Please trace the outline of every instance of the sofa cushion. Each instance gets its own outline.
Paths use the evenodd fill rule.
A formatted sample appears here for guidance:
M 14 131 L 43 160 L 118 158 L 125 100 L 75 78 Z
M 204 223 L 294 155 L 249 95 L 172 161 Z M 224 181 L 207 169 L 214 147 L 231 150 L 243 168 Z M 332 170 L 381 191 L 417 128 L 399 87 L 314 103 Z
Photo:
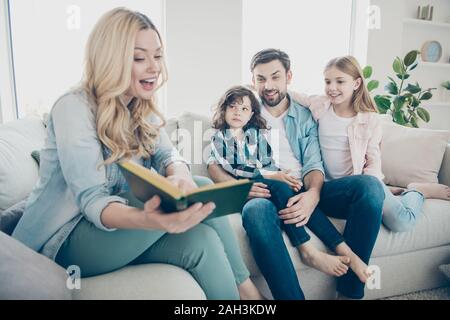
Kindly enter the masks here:
M 193 175 L 209 176 L 205 165 L 211 151 L 210 144 L 211 138 L 216 130 L 212 128 L 210 117 L 198 115 L 190 112 L 184 112 L 178 119 L 178 126 L 177 135 L 178 143 L 177 147 L 181 155 L 190 163 L 191 169 Z
M 6 210 L 0 212 L 0 230 L 8 235 L 11 235 L 14 230 L 15 227 L 22 216 L 26 206 L 27 199 L 24 199 Z
M 31 157 L 35 160 L 38 166 L 40 166 L 40 151 L 38 150 L 36 150 L 31 153 Z
M 152 300 L 156 299 L 161 300 L 202 300 L 206 299 L 205 295 L 201 288 L 191 275 L 186 271 L 171 264 L 153 264 L 131 265 L 116 271 L 94 277 L 84 278 L 81 279 L 81 289 L 73 292 L 74 299 L 79 300 L 88 300 L 93 299 L 104 300 L 141 299 Z
M 422 217 L 418 220 L 414 229 L 409 232 L 394 233 L 383 227 L 380 231 L 373 254 L 377 257 L 387 256 L 426 249 L 442 246 L 450 244 L 450 201 L 439 200 L 435 199 L 427 199 L 424 204 Z
M 438 183 L 438 175 L 446 148 L 450 138 L 450 131 L 442 131 L 425 129 L 411 128 L 404 127 L 391 122 L 382 122 L 383 128 L 383 136 L 381 145 L 382 161 L 382 170 L 385 176 L 385 183 L 391 185 L 405 187 L 412 182 L 425 182 Z
M 72 296 L 66 285 L 67 277 L 65 270 L 49 259 L 39 254 L 2 232 L 0 232 L 0 300 L 5 299 L 71 299 Z
M 36 163 L 30 155 L 32 151 L 39 150 L 43 147 L 46 135 L 45 128 L 42 121 L 38 118 L 28 118 L 0 125 L 0 209 L 4 210 L 17 203 L 28 195 L 34 186 L 38 178 L 38 167 Z
M 449 281 L 450 281 L 450 264 L 446 264 L 448 265 L 441 265 L 439 268 L 442 273 L 446 276 Z
M 438 178 L 440 183 L 450 186 L 450 143 L 449 143 L 446 148 L 446 149 L 442 163 L 439 173 Z
M 416 226 L 412 232 L 394 233 L 382 226 L 373 252 L 371 257 L 381 257 L 397 255 L 450 244 L 450 206 L 450 202 L 442 200 L 429 199 L 425 201 L 423 217 L 418 221 Z M 242 221 L 240 213 L 228 216 L 236 234 L 240 244 L 243 257 L 252 275 L 259 275 L 260 272 L 253 258 L 246 233 L 242 226 Z M 310 268 L 301 262 L 298 250 L 292 246 L 286 234 L 283 231 L 283 237 L 296 270 L 302 270 Z M 317 248 L 323 251 L 328 251 L 324 245 L 312 232 L 308 230 L 311 237 L 312 244 Z M 336 227 L 342 234 L 345 226 L 345 220 L 330 218 L 332 222 Z

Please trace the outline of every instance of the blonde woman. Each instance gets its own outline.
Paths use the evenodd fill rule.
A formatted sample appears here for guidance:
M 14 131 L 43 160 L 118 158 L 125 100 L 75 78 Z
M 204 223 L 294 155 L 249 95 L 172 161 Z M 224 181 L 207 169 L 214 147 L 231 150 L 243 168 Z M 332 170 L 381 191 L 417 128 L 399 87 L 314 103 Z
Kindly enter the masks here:
M 165 121 L 155 105 L 155 93 L 167 79 L 162 40 L 155 26 L 145 15 L 122 8 L 117 8 L 105 14 L 96 25 L 87 43 L 84 79 L 81 86 L 58 99 L 51 111 L 48 123 L 46 144 L 41 151 L 40 179 L 29 197 L 24 214 L 12 236 L 52 259 L 62 266 L 79 265 L 83 278 L 113 271 L 131 263 L 164 263 L 176 265 L 190 272 L 202 288 L 208 299 L 260 299 L 261 295 L 251 281 L 227 218 L 219 218 L 201 223 L 214 209 L 214 203 L 198 203 L 181 212 L 166 214 L 159 209 L 160 199 L 156 196 L 144 203 L 139 203 L 129 195 L 129 189 L 116 163 L 121 160 L 132 159 L 167 176 L 175 185 L 187 191 L 197 187 L 186 164 L 171 144 L 163 128 Z M 204 178 L 196 184 L 209 183 Z

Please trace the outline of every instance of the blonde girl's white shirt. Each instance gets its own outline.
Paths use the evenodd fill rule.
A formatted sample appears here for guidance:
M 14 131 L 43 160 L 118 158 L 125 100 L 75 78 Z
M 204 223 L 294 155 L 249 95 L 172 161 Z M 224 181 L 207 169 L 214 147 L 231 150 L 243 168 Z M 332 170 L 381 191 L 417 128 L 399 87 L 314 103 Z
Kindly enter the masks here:
M 348 129 L 349 143 L 352 156 L 353 170 L 353 175 L 362 174 L 371 175 L 377 177 L 381 182 L 385 178 L 382 172 L 381 155 L 381 150 L 380 146 L 382 137 L 382 125 L 378 114 L 374 112 L 359 112 Z M 313 116 L 314 120 L 320 123 L 322 117 L 332 106 L 329 99 L 325 96 L 300 94 L 290 92 L 291 97 L 302 105 L 309 108 Z
M 348 127 L 353 121 L 355 117 L 349 118 L 339 117 L 334 111 L 334 110 L 331 106 L 324 114 L 320 120 L 318 128 L 319 134 L 319 141 L 321 149 L 325 172 L 325 181 L 336 179 L 351 175 L 353 174 L 353 168 L 352 159 L 348 135 Z
M 262 116 L 266 121 L 271 130 L 268 130 L 267 139 L 272 149 L 274 161 L 283 171 L 290 170 L 289 175 L 297 179 L 301 179 L 301 171 L 302 167 L 299 160 L 295 156 L 292 150 L 288 139 L 287 138 L 284 122 L 284 118 L 287 114 L 288 110 L 278 117 L 274 117 L 267 111 L 265 107 L 261 107 Z

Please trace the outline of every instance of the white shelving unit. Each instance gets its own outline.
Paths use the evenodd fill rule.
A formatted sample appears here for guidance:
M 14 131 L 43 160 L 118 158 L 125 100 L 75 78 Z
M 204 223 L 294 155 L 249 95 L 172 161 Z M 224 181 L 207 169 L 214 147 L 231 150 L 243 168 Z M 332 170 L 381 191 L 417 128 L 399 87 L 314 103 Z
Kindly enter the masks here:
M 420 123 L 419 126 L 439 130 L 450 130 L 450 100 L 446 91 L 440 85 L 445 81 L 450 80 L 450 65 L 449 61 L 450 51 L 450 0 L 397 0 L 393 1 L 379 0 L 372 0 L 371 5 L 379 6 L 382 13 L 381 26 L 379 30 L 369 30 L 368 64 L 373 66 L 374 72 L 374 78 L 378 79 L 382 85 L 377 89 L 376 93 L 381 94 L 385 93 L 383 86 L 387 81 L 386 76 L 396 77 L 392 67 L 393 59 L 398 56 L 402 58 L 411 50 L 420 50 L 425 42 L 434 40 L 439 42 L 442 47 L 442 58 L 436 63 L 419 61 L 418 67 L 411 72 L 411 77 L 405 82 L 415 84 L 417 81 L 422 89 L 433 88 L 439 88 L 432 91 L 433 97 L 429 100 L 423 101 L 422 105 L 430 112 L 431 118 L 430 123 Z M 417 19 L 418 6 L 432 5 L 434 9 L 432 21 L 421 20 Z
M 448 63 L 450 52 L 450 23 L 423 20 L 412 18 L 405 18 L 403 21 L 402 49 L 404 54 L 409 51 L 415 49 L 420 50 L 424 42 L 431 40 L 436 40 L 441 43 L 443 50 L 441 59 L 437 62 L 432 62 L 422 61 L 420 57 L 419 64 L 416 70 L 412 71 L 412 79 L 419 82 L 422 88 L 437 88 L 438 90 L 433 91 L 433 97 L 430 101 L 424 102 L 424 106 L 432 108 L 443 107 L 450 107 L 450 101 L 443 101 L 441 97 L 441 84 L 443 81 L 450 80 L 450 63 Z
M 427 102 L 429 103 L 423 102 L 423 104 L 424 106 L 429 107 L 448 107 L 446 106 L 450 107 L 450 101 L 448 102 Z
M 423 67 L 440 68 L 450 68 L 450 63 L 442 63 L 436 62 L 438 63 L 430 62 L 420 61 L 418 66 Z
M 450 23 L 424 20 L 409 18 L 407 18 L 402 21 L 406 24 L 419 25 L 424 26 L 435 27 L 450 28 Z
M 433 90 L 433 96 L 431 100 L 423 101 L 422 105 L 430 112 L 431 120 L 428 124 L 423 123 L 420 127 L 428 127 L 436 129 L 448 129 L 450 124 L 449 120 L 450 108 L 450 100 L 446 94 L 443 94 L 442 82 L 450 79 L 450 65 L 449 61 L 450 53 L 450 22 L 447 21 L 450 7 L 450 0 L 431 0 L 426 3 L 434 6 L 434 15 L 432 21 L 416 19 L 417 6 L 424 4 L 420 1 L 405 0 L 405 15 L 401 21 L 402 28 L 401 35 L 402 56 L 410 51 L 415 49 L 420 51 L 424 43 L 431 40 L 438 41 L 442 47 L 442 57 L 436 62 L 419 61 L 419 65 L 411 74 L 411 82 L 418 82 L 423 89 L 428 88 L 437 88 L 437 90 Z

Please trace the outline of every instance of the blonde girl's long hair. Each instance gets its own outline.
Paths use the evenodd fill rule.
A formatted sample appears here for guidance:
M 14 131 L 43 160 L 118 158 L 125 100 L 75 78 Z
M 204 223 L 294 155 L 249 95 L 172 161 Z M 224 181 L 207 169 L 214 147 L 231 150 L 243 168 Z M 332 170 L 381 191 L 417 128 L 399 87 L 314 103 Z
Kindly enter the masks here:
M 111 164 L 119 160 L 129 159 L 134 155 L 140 157 L 149 158 L 154 151 L 160 128 L 166 124 L 164 118 L 157 108 L 155 98 L 148 100 L 134 98 L 133 105 L 129 110 L 120 97 L 129 89 L 131 82 L 132 69 L 134 60 L 134 50 L 137 33 L 142 30 L 150 29 L 155 30 L 162 44 L 161 37 L 157 29 L 146 15 L 123 8 L 116 8 L 106 13 L 97 23 L 89 37 L 86 49 L 85 68 L 82 86 L 96 107 L 94 111 L 95 117 L 97 134 L 100 140 L 111 152 L 110 157 L 104 161 L 103 165 Z M 161 72 L 156 89 L 160 88 L 167 80 L 167 70 L 163 59 L 161 65 Z M 147 120 L 152 113 L 161 120 L 161 126 L 150 124 Z
M 328 62 L 325 68 L 325 72 L 333 67 L 334 67 L 342 72 L 351 76 L 355 80 L 359 78 L 361 81 L 359 88 L 354 91 L 351 102 L 353 108 L 356 113 L 363 112 L 378 112 L 374 102 L 367 89 L 362 70 L 358 61 L 352 56 L 344 56 L 335 58 Z

